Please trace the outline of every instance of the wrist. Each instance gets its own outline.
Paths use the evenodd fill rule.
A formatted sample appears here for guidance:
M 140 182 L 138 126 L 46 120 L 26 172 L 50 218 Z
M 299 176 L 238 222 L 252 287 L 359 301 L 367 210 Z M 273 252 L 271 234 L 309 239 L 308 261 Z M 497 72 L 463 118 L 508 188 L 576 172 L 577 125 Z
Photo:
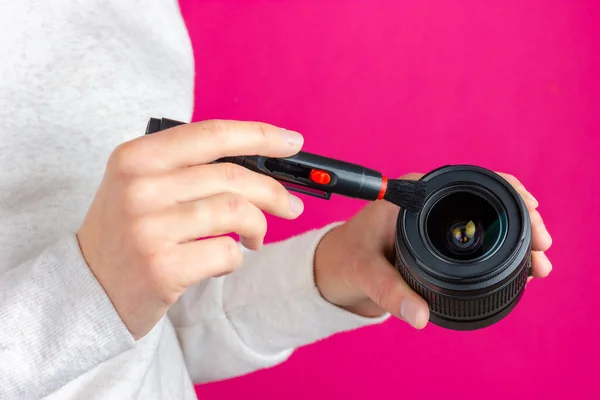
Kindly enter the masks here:
M 364 262 L 352 252 L 352 241 L 345 237 L 345 225 L 339 225 L 328 232 L 321 240 L 316 249 L 314 261 L 314 275 L 315 283 L 322 297 L 330 303 L 360 316 L 373 318 L 383 316 L 386 312 L 372 301 L 352 280 L 352 270 L 357 263 Z

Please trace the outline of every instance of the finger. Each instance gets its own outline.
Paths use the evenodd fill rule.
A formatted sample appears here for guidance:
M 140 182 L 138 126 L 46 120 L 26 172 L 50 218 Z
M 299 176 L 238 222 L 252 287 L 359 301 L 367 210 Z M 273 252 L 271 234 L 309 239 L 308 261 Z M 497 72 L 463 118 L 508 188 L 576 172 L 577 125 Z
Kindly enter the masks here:
M 501 176 L 515 188 L 520 195 L 524 201 L 529 211 L 535 210 L 539 206 L 538 202 L 529 191 L 527 191 L 525 187 L 517 178 L 512 175 L 504 173 L 497 173 Z
M 227 274 L 234 271 L 241 265 L 243 257 L 242 252 L 238 244 L 231 237 L 225 236 L 220 237 L 191 242 L 174 247 L 169 268 L 181 279 L 181 285 L 187 287 L 209 277 Z
M 532 251 L 532 276 L 536 278 L 544 278 L 548 276 L 552 270 L 552 264 L 548 258 L 543 252 L 539 251 Z
M 170 129 L 136 139 L 129 144 L 133 148 L 129 153 L 138 163 L 144 166 L 146 172 L 170 170 L 176 168 L 209 163 L 223 157 L 246 155 L 260 155 L 272 157 L 287 157 L 296 154 L 301 148 L 303 144 L 303 137 L 298 133 L 273 126 L 266 123 L 217 120 L 211 120 L 197 123 L 180 125 Z
M 534 251 L 546 251 L 551 247 L 552 243 L 552 239 L 546 228 L 541 216 L 540 213 L 535 210 L 530 212 L 530 217 L 532 229 L 532 240 L 533 242 L 532 247 Z
M 417 180 L 421 179 L 424 175 L 425 174 L 419 173 L 408 173 L 398 178 L 398 179 L 411 180 Z
M 266 231 L 267 226 L 266 219 L 263 213 L 246 199 L 241 196 L 229 193 L 225 193 L 197 201 L 179 204 L 163 212 L 147 217 L 150 225 L 146 229 L 161 232 L 165 239 L 178 243 L 183 243 L 200 238 L 217 236 L 233 232 L 238 234 L 245 247 L 252 249 L 258 249 L 262 244 Z
M 368 297 L 386 311 L 402 319 L 417 329 L 421 329 L 425 327 L 429 319 L 429 311 L 427 303 L 416 293 L 409 287 L 399 274 L 383 256 L 378 256 L 360 270 L 358 279 L 363 290 Z
M 240 195 L 244 197 L 258 208 L 273 215 L 284 218 L 293 219 L 299 216 L 304 210 L 303 201 L 291 194 L 278 182 L 273 178 L 256 173 L 238 165 L 228 163 L 203 165 L 180 169 L 160 176 L 148 178 L 155 187 L 149 193 L 157 203 L 156 207 L 163 207 L 175 203 L 189 202 L 225 193 L 231 193 Z M 156 194 L 161 194 L 158 202 Z

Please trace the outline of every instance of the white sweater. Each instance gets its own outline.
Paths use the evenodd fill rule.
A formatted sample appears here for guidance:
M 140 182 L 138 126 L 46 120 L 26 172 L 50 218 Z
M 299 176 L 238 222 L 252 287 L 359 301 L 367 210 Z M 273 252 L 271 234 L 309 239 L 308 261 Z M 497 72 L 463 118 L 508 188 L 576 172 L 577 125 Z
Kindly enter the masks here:
M 193 382 L 205 382 L 236 376 L 284 362 L 294 349 L 340 331 L 379 322 L 386 318 L 368 319 L 353 315 L 322 300 L 313 280 L 313 251 L 327 227 L 247 254 L 242 268 L 230 276 L 204 281 L 189 290 L 147 336 L 135 342 L 81 256 L 75 234 L 101 180 L 108 155 L 117 144 L 143 134 L 148 117 L 161 116 L 190 121 L 193 108 L 194 61 L 190 42 L 176 0 L 0 0 L 0 399 L 195 399 Z

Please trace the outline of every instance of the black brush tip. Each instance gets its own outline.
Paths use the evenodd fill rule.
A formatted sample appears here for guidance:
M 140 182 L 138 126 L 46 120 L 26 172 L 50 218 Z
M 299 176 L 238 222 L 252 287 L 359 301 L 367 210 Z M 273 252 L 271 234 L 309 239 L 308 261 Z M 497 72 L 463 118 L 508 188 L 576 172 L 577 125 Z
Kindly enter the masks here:
M 390 179 L 387 183 L 387 188 L 383 198 L 388 201 L 411 212 L 415 213 L 420 211 L 424 204 L 426 196 L 426 186 L 425 182 L 416 180 L 408 180 L 398 179 L 394 180 Z

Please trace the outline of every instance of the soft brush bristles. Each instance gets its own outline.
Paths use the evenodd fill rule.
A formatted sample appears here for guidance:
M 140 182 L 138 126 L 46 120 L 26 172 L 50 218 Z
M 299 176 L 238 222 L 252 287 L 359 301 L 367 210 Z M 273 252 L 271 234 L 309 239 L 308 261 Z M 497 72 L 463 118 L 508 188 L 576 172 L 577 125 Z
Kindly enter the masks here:
M 412 212 L 419 212 L 423 206 L 426 195 L 426 185 L 424 182 L 416 180 L 405 180 L 399 179 L 395 180 L 389 179 L 387 183 L 387 188 L 384 197 L 384 199 L 400 207 Z

